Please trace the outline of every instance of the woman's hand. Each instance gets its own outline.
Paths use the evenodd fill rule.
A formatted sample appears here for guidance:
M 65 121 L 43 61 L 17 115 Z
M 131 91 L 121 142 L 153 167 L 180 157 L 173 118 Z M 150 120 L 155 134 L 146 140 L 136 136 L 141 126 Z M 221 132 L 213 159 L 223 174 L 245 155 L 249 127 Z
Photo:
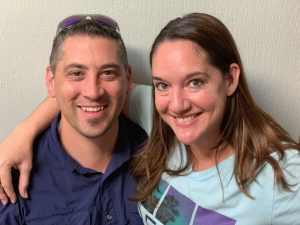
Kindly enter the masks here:
M 24 198 L 28 197 L 27 191 L 27 187 L 29 182 L 29 177 L 30 171 L 32 167 L 32 147 L 33 139 L 35 135 L 30 132 L 30 130 L 26 129 L 26 124 L 23 122 L 15 128 L 13 132 L 7 137 L 3 141 L 0 145 L 0 199 L 5 206 L 9 200 L 14 203 L 16 202 L 16 196 L 15 191 L 12 184 L 12 177 L 11 172 L 12 168 L 18 169 L 20 171 L 19 184 L 18 186 L 20 195 Z
M 14 203 L 16 200 L 16 195 L 12 183 L 12 179 L 11 172 L 12 168 L 19 170 L 20 174 L 18 187 L 21 197 L 26 198 L 28 197 L 27 189 L 29 182 L 30 171 L 32 167 L 32 154 L 33 150 L 32 148 L 35 138 L 45 129 L 46 129 L 59 111 L 59 108 L 55 98 L 46 98 L 33 112 L 30 116 L 20 123 L 9 136 L 0 143 L 0 199 L 5 206 L 9 199 Z

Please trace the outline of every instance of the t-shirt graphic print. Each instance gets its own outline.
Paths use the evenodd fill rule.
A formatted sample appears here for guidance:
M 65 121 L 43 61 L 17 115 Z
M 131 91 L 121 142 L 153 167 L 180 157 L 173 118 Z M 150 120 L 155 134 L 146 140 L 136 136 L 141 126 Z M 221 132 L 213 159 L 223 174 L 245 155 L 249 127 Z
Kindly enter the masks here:
M 198 205 L 193 201 L 178 191 L 165 181 L 161 180 L 160 184 L 154 193 L 154 200 L 150 203 L 145 202 L 139 203 L 139 210 L 145 224 L 150 225 L 235 225 L 237 221 L 212 210 L 207 209 L 203 208 Z

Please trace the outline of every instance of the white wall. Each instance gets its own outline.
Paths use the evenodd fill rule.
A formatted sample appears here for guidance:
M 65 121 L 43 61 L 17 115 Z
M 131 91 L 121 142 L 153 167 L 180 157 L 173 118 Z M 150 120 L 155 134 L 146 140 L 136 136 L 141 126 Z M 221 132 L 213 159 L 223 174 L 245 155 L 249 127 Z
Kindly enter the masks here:
M 119 23 L 124 40 L 128 48 L 130 60 L 134 70 L 136 82 L 150 82 L 150 72 L 148 64 L 148 55 L 151 44 L 161 28 L 171 19 L 189 12 L 203 12 L 211 14 L 222 20 L 227 26 L 235 38 L 245 65 L 248 80 L 254 97 L 262 108 L 276 118 L 291 133 L 294 138 L 299 139 L 300 133 L 300 62 L 299 58 L 300 44 L 300 0 L 228 0 L 224 1 L 208 0 L 144 0 L 111 0 L 20 0 L 0 0 L 0 133 L 0 140 L 6 136 L 20 120 L 29 114 L 46 95 L 46 91 L 44 83 L 44 73 L 57 23 L 63 18 L 72 14 L 81 13 L 100 13 L 108 15 L 116 19 Z

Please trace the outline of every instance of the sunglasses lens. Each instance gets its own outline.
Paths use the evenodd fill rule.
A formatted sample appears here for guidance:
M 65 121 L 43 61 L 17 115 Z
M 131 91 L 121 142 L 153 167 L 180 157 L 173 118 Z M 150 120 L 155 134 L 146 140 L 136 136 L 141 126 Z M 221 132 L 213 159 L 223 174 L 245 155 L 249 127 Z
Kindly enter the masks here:
M 92 18 L 97 21 L 99 24 L 110 27 L 116 30 L 119 30 L 118 24 L 113 20 L 110 18 L 103 16 L 99 16 Z
M 60 22 L 57 31 L 57 33 L 62 30 L 70 28 L 75 25 L 85 20 L 93 20 L 97 22 L 98 24 L 103 26 L 110 27 L 119 32 L 119 28 L 117 22 L 116 22 L 112 19 L 106 16 L 100 15 L 75 15 L 67 18 Z
M 81 17 L 71 17 L 67 18 L 60 23 L 61 30 L 62 29 L 63 29 L 71 27 L 81 22 L 84 19 Z

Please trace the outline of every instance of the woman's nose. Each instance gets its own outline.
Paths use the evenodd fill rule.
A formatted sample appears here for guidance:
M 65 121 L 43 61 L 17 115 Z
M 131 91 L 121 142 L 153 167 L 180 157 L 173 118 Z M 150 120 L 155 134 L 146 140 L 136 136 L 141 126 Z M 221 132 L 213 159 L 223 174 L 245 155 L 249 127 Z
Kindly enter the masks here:
M 169 109 L 173 112 L 177 114 L 181 114 L 187 111 L 190 107 L 190 103 L 184 92 L 185 91 L 173 90 L 170 96 L 171 99 L 170 100 Z

